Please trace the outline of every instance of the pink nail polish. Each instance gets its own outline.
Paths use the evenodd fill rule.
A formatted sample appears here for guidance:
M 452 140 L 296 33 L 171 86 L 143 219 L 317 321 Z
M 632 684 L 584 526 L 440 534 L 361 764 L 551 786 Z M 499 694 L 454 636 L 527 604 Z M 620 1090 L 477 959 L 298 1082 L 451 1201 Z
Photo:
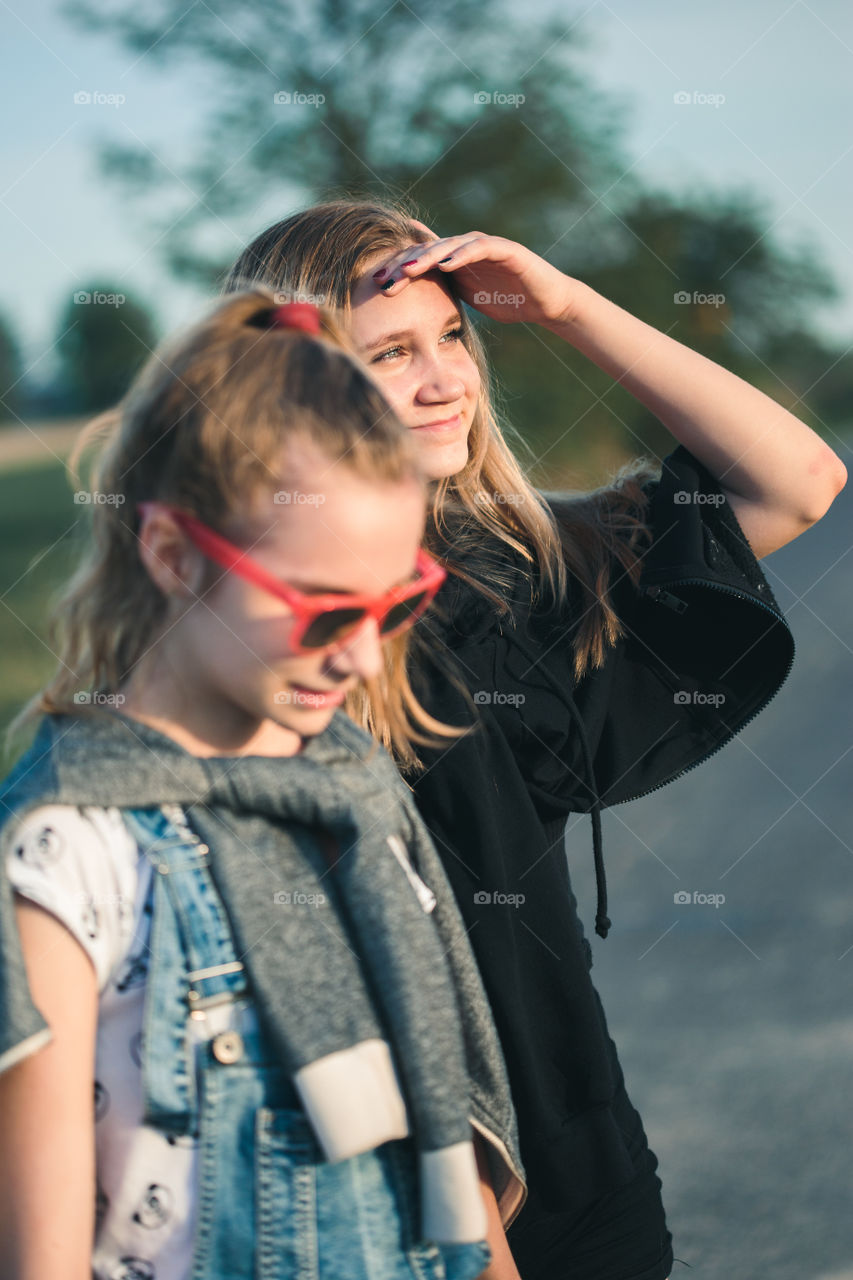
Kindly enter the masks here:
M 402 264 L 401 263 L 402 267 L 407 267 L 412 265 L 416 265 L 417 260 L 412 260 Z
M 383 268 L 378 271 L 372 274 L 374 279 L 382 279 L 387 273 L 387 268 Z

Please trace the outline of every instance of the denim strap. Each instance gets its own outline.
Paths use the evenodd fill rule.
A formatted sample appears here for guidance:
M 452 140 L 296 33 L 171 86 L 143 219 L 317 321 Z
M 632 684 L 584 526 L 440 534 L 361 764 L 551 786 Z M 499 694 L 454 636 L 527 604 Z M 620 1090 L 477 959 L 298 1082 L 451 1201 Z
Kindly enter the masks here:
M 122 816 L 132 836 L 154 868 L 150 960 L 144 1007 L 143 1044 L 152 1050 L 142 1054 L 142 1067 L 145 1102 L 143 1122 L 179 1136 L 198 1132 L 194 1045 L 188 1018 L 213 1004 L 233 1000 L 248 990 L 243 964 L 236 957 L 227 917 L 207 864 L 208 847 L 181 822 L 181 810 L 167 806 L 156 809 L 122 809 Z

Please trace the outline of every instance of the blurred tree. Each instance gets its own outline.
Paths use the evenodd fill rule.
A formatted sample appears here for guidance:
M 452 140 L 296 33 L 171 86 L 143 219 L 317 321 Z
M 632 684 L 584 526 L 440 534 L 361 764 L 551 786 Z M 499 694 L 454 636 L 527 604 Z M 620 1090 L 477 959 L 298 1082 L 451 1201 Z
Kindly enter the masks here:
M 93 283 L 89 288 L 75 291 L 61 313 L 55 347 L 59 371 L 57 382 L 66 413 L 97 412 L 116 403 L 125 392 L 130 381 L 158 340 L 149 309 L 109 284 Z
M 22 378 L 23 373 L 20 351 L 17 340 L 8 321 L 0 315 L 0 424 L 5 424 L 16 420 L 23 399 Z
M 132 53 L 169 65 L 200 67 L 208 83 L 203 121 L 189 165 L 141 146 L 107 146 L 101 163 L 161 237 L 167 264 L 178 274 L 213 287 L 244 245 L 267 223 L 312 200 L 343 194 L 407 197 L 440 235 L 476 228 L 518 240 L 638 315 L 783 398 L 785 389 L 768 358 L 774 343 L 807 329 L 814 306 L 835 294 L 829 275 L 809 253 L 782 250 L 765 231 L 772 220 L 746 191 L 677 199 L 643 189 L 620 140 L 628 101 L 596 91 L 578 65 L 590 41 L 581 24 L 492 0 L 433 0 L 424 14 L 398 0 L 320 0 L 309 6 L 294 0 L 215 0 L 187 7 L 182 0 L 156 0 L 144 9 L 132 0 L 73 0 L 65 12 L 89 30 L 115 35 Z M 510 418 L 548 469 L 579 458 L 607 439 L 618 453 L 664 452 L 673 440 L 654 417 L 586 359 L 544 331 L 486 324 Z M 838 356 L 813 339 L 809 349 L 814 382 Z M 245 237 L 221 246 L 237 214 L 246 218 Z M 723 303 L 693 300 L 723 293 Z M 259 223 L 258 209 L 274 210 Z
M 277 195 L 304 200 L 335 190 L 414 199 L 435 223 L 456 228 L 500 223 L 500 233 L 520 240 L 561 238 L 572 223 L 583 221 L 583 240 L 604 238 L 610 218 L 595 192 L 628 183 L 629 160 L 618 150 L 619 108 L 592 88 L 574 65 L 583 40 L 578 27 L 505 13 L 496 0 L 433 0 L 424 19 L 402 0 L 321 0 L 309 6 L 295 0 L 257 0 L 249 7 L 227 0 L 187 7 L 179 0 L 160 0 L 143 9 L 131 0 L 72 0 L 65 12 L 89 29 L 116 34 L 132 53 L 167 64 L 202 64 L 213 86 L 204 94 L 204 120 L 188 165 L 137 144 L 104 146 L 101 166 L 151 214 L 157 232 L 169 230 L 165 253 L 177 271 L 210 285 L 242 245 L 205 251 L 199 229 L 209 236 L 222 216 L 254 211 Z M 196 192 L 177 215 L 172 196 Z
M 750 192 L 706 193 L 680 199 L 659 193 L 644 193 L 622 212 L 620 234 L 607 262 L 595 258 L 579 274 L 586 283 L 617 304 L 759 387 L 826 436 L 831 430 L 830 420 L 846 422 L 851 415 L 843 400 L 853 389 L 852 363 L 807 330 L 814 305 L 834 299 L 839 291 L 826 269 L 809 251 L 783 252 L 762 231 L 773 219 Z M 524 425 L 524 435 L 547 469 L 585 455 L 652 452 L 660 456 L 674 445 L 672 436 L 651 412 L 577 351 L 544 331 L 487 323 L 509 404 L 510 417 Z M 516 402 L 529 417 L 512 413 Z M 546 255 L 565 269 L 557 254 Z

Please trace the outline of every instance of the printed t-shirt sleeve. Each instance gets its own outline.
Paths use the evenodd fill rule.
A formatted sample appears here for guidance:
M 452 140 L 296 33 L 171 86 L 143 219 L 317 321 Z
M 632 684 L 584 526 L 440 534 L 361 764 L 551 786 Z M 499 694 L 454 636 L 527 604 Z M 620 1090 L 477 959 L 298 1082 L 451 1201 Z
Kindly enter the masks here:
M 692 453 L 681 445 L 663 460 L 661 477 L 645 486 L 650 499 L 646 517 L 653 539 L 644 552 L 639 588 L 619 569 L 610 596 L 626 633 L 608 652 L 603 666 L 576 682 L 572 670 L 572 605 L 558 623 L 531 618 L 530 627 L 519 635 L 524 651 L 509 637 L 497 655 L 496 688 L 523 691 L 524 700 L 496 708 L 515 749 L 529 789 L 543 817 L 590 809 L 590 788 L 576 719 L 583 725 L 592 758 L 595 787 L 604 806 L 637 798 L 673 779 L 723 746 L 770 701 L 788 676 L 794 657 L 794 639 L 760 566 L 718 481 Z
M 122 959 L 131 940 L 136 879 L 137 848 L 117 810 L 46 804 L 30 811 L 16 827 L 6 855 L 6 870 L 12 889 L 55 915 L 70 931 L 90 957 L 96 973 L 99 993 L 104 989 L 113 969 Z

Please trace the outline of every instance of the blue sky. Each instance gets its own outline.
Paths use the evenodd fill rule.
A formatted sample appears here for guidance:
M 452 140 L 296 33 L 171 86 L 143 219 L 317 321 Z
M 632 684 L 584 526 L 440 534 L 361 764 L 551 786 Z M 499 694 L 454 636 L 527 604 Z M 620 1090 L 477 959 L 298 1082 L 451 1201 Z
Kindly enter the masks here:
M 843 0 L 759 0 L 685 4 L 670 0 L 612 0 L 608 3 L 559 4 L 567 29 L 580 19 L 592 38 L 582 66 L 598 88 L 617 95 L 626 108 L 626 145 L 639 175 L 670 188 L 750 186 L 768 201 L 768 232 L 784 244 L 812 243 L 818 247 L 846 291 L 840 305 L 826 310 L 820 322 L 827 332 L 853 341 L 853 230 L 849 213 L 853 164 L 853 9 Z M 151 304 L 165 328 L 196 315 L 202 296 L 167 280 L 151 239 L 124 207 L 118 189 L 98 176 L 94 148 L 98 138 L 139 139 L 168 158 L 188 154 L 210 89 L 198 73 L 159 71 L 148 58 L 133 59 L 108 39 L 81 34 L 67 24 L 54 0 L 0 0 L 0 35 L 5 56 L 1 94 L 5 100 L 0 201 L 6 263 L 0 287 L 0 308 L 16 323 L 29 362 L 45 361 L 59 307 L 69 293 L 94 275 L 122 284 Z M 274 207 L 259 206 L 221 229 L 223 247 L 236 253 L 266 221 L 285 212 L 279 198 Z M 79 93 L 125 96 L 122 104 L 74 102 Z

